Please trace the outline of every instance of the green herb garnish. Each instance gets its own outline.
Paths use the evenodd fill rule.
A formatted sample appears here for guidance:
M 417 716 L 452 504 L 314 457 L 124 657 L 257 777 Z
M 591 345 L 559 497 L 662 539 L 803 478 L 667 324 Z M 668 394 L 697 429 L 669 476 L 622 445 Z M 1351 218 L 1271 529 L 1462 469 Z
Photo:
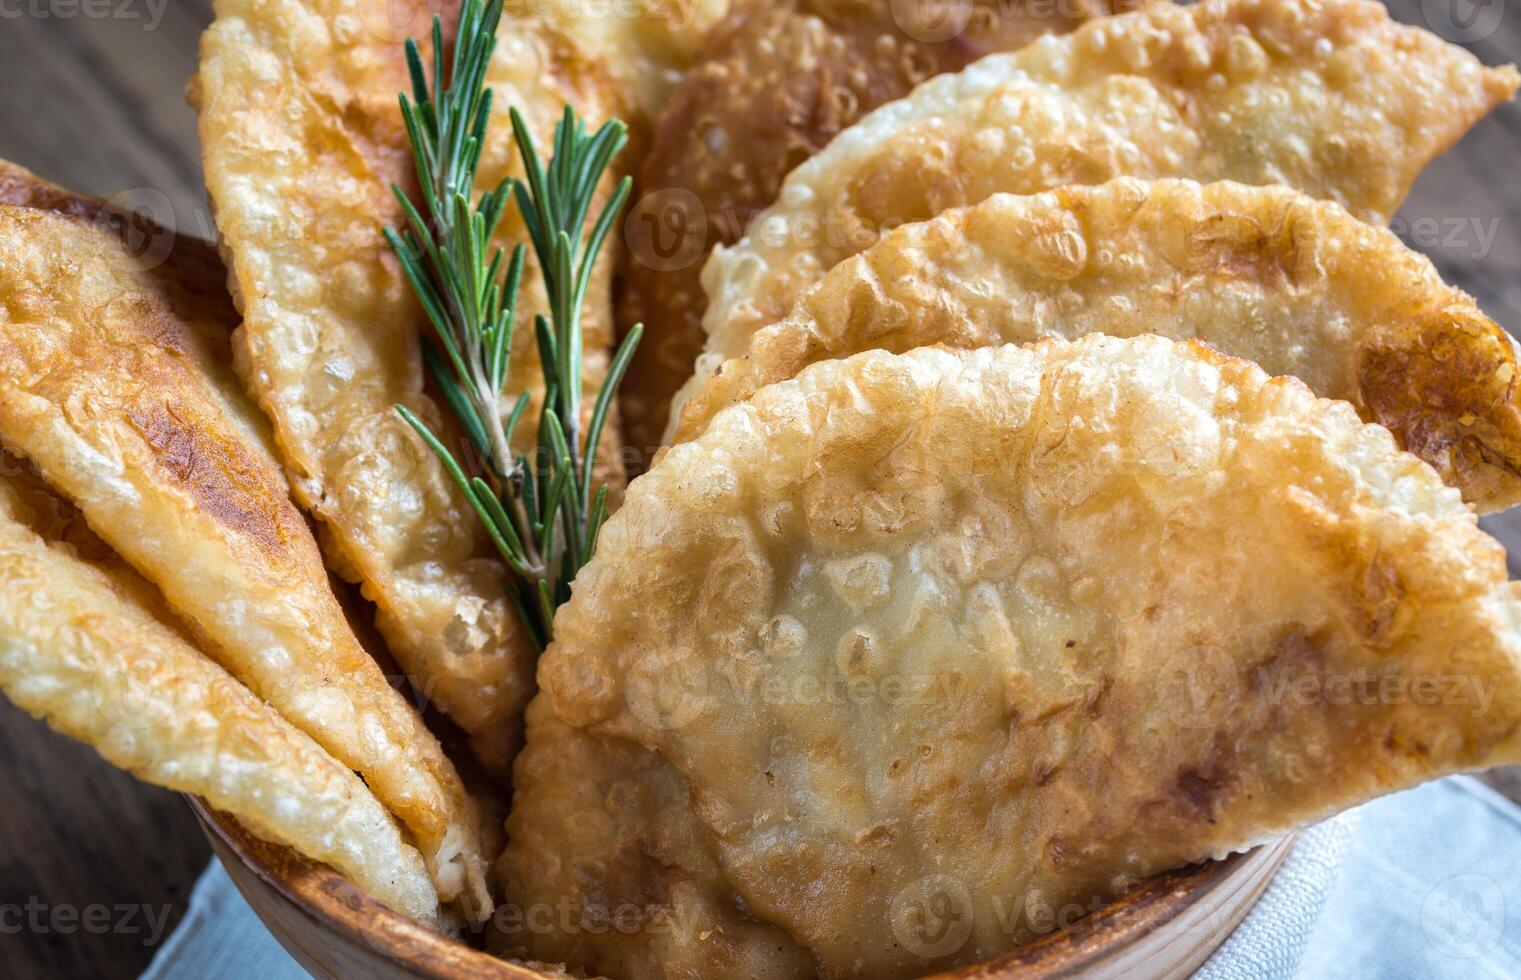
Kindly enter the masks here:
M 485 465 L 486 477 L 469 476 L 454 455 L 420 419 L 399 404 L 396 409 L 432 448 L 482 521 L 512 573 L 509 594 L 540 651 L 552 640 L 554 610 L 569 597 L 572 579 L 593 553 L 607 510 L 607 486 L 593 486 L 593 463 L 614 392 L 624 376 L 643 328 L 632 329 L 616 353 L 583 435 L 581 314 L 596 257 L 631 190 L 626 176 L 583 238 L 596 187 L 627 138 L 624 124 L 610 120 L 592 136 L 569 104 L 556 130 L 551 159 L 543 165 L 522 116 L 514 107 L 509 114 L 528 180 L 507 179 L 471 204 L 480 156 L 490 119 L 492 92 L 484 86 L 502 11 L 502 0 L 464 0 L 446 85 L 441 21 L 433 19 L 432 92 L 416 42 L 405 44 L 414 95 L 399 97 L 422 192 L 422 212 L 393 184 L 407 216 L 407 228 L 385 233 L 435 331 L 423 349 L 428 372 Z M 512 450 L 513 436 L 531 401 L 526 391 L 508 407 L 504 394 L 526 250 L 520 243 L 508 258 L 490 243 L 510 201 L 519 208 L 539 265 L 549 301 L 549 316 L 537 315 L 533 326 L 546 389 L 537 424 L 537 448 L 532 454 Z

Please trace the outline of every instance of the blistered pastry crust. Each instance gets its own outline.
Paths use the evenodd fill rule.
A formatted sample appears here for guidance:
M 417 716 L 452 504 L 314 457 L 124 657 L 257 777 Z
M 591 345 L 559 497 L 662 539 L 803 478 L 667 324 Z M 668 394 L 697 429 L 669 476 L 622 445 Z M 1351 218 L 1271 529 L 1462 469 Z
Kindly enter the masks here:
M 438 898 L 419 853 L 403 839 L 391 817 L 361 779 L 193 647 L 147 583 L 117 557 L 81 543 L 73 509 L 26 473 L 20 460 L 0 452 L 0 688 L 18 706 L 62 732 L 92 745 L 108 760 L 146 781 L 203 797 L 265 839 L 286 844 L 317 861 L 326 862 L 385 905 L 424 922 L 437 923 Z
M 229 323 L 226 297 L 207 303 L 203 281 L 188 284 L 173 264 L 148 269 L 104 227 L 56 213 L 0 204 L 0 442 L 35 465 L 49 485 L 79 508 L 95 533 L 161 591 L 178 615 L 194 629 L 198 645 L 346 766 L 360 773 L 416 840 L 444 899 L 460 898 L 478 915 L 491 911 L 479 815 L 439 743 L 357 640 L 331 590 L 316 543 L 267 444 L 266 425 L 225 364 Z
M 654 752 L 679 776 L 723 876 L 751 918 L 783 928 L 830 975 L 914 976 L 987 958 L 1051 928 L 1055 911 L 1105 901 L 1137 878 L 1248 847 L 1354 804 L 1439 774 L 1521 759 L 1521 587 L 1507 581 L 1504 553 L 1452 487 L 1347 406 L 1193 342 L 1096 337 L 962 352 L 870 353 L 815 365 L 718 416 L 698 440 L 674 447 L 635 483 L 557 620 L 557 641 L 541 662 L 538 716 Z M 956 901 L 968 931 L 945 947 L 913 926 L 924 901 Z M 540 841 L 563 839 L 541 815 Z
M 1016 53 L 988 57 L 957 75 L 935 79 L 862 120 L 790 175 L 772 207 L 754 219 L 740 244 L 714 253 L 703 273 L 707 342 L 696 385 L 725 359 L 741 356 L 752 333 L 788 314 L 795 299 L 837 263 L 863 250 L 900 224 L 928 219 L 949 208 L 973 205 L 998 192 L 1027 194 L 1120 177 L 1167 177 L 1287 185 L 1379 224 L 1391 217 L 1419 172 L 1491 109 L 1515 95 L 1516 70 L 1484 68 L 1472 55 L 1426 31 L 1392 22 L 1383 4 L 1357 0 L 1206 0 L 1186 8 L 1164 3 L 1086 25 L 1069 35 L 1045 38 Z
M 426 39 L 434 11 L 444 13 L 448 40 L 456 5 L 438 2 L 393 5 L 382 0 L 218 0 L 215 21 L 204 36 L 193 97 L 198 104 L 207 182 L 244 322 L 235 342 L 239 373 L 271 421 L 297 500 L 318 519 L 328 560 L 376 603 L 379 630 L 415 685 L 470 734 L 478 755 L 501 776 L 516 746 L 519 715 L 532 690 L 532 648 L 505 596 L 505 567 L 438 461 L 394 410 L 398 402 L 413 410 L 458 450 L 466 444 L 425 392 L 419 337 L 428 328 L 380 231 L 403 221 L 390 184 L 416 184 L 396 97 L 410 87 L 402 53 L 405 38 Z M 517 106 L 545 150 L 567 100 L 595 124 L 611 115 L 617 101 L 593 55 L 549 17 L 529 13 L 504 21 L 488 78 L 499 112 L 490 129 L 479 174 L 483 187 L 522 172 L 505 112 Z M 594 394 L 606 372 L 610 331 L 608 261 L 595 273 L 584 318 L 587 387 Z M 543 395 L 533 330 L 517 330 L 507 389 Z M 531 256 L 519 309 L 525 325 L 547 305 Z M 525 237 L 516 210 L 509 208 L 498 242 L 509 247 Z M 605 437 L 604 476 L 618 482 L 615 437 Z
M 1364 418 L 1388 426 L 1401 446 L 1424 459 L 1483 511 L 1497 510 L 1521 501 L 1521 406 L 1516 345 L 1465 293 L 1444 284 L 1430 262 L 1385 230 L 1362 223 L 1334 204 L 1318 202 L 1283 188 L 1123 179 L 1028 197 L 1005 195 L 894 231 L 863 253 L 841 263 L 805 294 L 789 316 L 754 333 L 742 355 L 725 362 L 682 408 L 680 440 L 700 432 L 715 413 L 817 361 L 879 348 L 900 352 L 931 344 L 965 348 L 1101 332 L 1125 337 L 1150 333 L 1181 339 L 1199 338 L 1224 352 L 1253 360 L 1271 374 L 1294 375 L 1322 396 L 1350 401 Z
M 1015 50 L 1042 34 L 1068 31 L 1081 22 L 1127 6 L 1126 0 L 1071 0 L 1043 5 L 984 0 L 949 4 L 875 0 L 770 0 L 741 5 L 712 32 L 702 58 L 691 68 L 661 116 L 650 153 L 640 170 L 638 198 L 628 217 L 628 254 L 620 280 L 618 318 L 624 330 L 641 321 L 646 332 L 621 393 L 629 445 L 647 457 L 660 445 L 671 397 L 689 376 L 703 343 L 701 269 L 710 248 L 735 243 L 756 213 L 772 204 L 785 176 L 866 113 L 939 73 L 958 70 L 989 52 Z

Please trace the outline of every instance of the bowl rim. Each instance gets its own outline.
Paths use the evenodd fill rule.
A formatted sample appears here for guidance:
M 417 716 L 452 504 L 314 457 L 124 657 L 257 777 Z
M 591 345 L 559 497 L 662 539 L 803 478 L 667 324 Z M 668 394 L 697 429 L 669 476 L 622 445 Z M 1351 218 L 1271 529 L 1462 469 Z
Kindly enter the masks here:
M 500 980 L 543 980 L 547 975 L 432 930 L 386 908 L 335 871 L 286 847 L 256 837 L 230 815 L 217 810 L 200 797 L 185 796 L 219 859 L 226 863 L 229 856 L 271 890 L 284 904 L 314 926 L 403 965 L 422 980 L 459 980 L 465 967 L 469 976 Z M 1120 898 L 1059 929 L 987 961 L 928 976 L 923 980 L 991 980 L 1063 977 L 1097 969 L 1126 946 L 1183 917 L 1211 895 L 1254 874 L 1245 887 L 1251 890 L 1238 911 L 1206 924 L 1222 940 L 1248 912 L 1288 854 L 1296 835 L 1288 834 L 1244 852 L 1166 872 L 1144 880 Z M 1201 947 L 1198 963 L 1216 947 Z M 234 873 L 233 882 L 244 892 L 244 884 Z

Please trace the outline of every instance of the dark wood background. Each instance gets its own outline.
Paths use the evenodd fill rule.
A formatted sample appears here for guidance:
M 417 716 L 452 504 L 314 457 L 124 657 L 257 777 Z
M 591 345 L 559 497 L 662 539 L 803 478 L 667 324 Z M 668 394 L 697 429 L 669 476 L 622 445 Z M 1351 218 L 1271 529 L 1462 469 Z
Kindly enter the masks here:
M 0 976 L 23 980 L 74 977 L 127 978 L 141 973 L 164 938 L 149 945 L 146 934 L 115 929 L 93 934 L 52 921 L 52 912 L 98 905 L 110 908 L 109 923 L 123 922 L 118 906 L 137 906 L 134 925 L 141 925 L 143 906 L 178 921 L 194 881 L 211 852 L 180 796 L 142 784 L 105 763 L 92 750 L 48 730 L 0 698 Z M 82 8 L 53 7 L 6 4 L 0 11 L 26 10 L 25 17 L 0 12 L 0 156 L 71 188 L 104 196 L 129 188 L 152 187 L 175 202 L 177 226 L 196 230 L 205 210 L 193 111 L 185 104 L 184 88 L 195 67 L 199 32 L 211 21 L 210 0 L 169 0 L 155 24 L 145 0 L 110 0 L 117 17 L 86 17 Z M 7 905 L 25 906 L 30 901 L 46 902 L 42 930 L 3 914 Z
M 15 980 L 48 977 L 134 977 L 157 949 L 141 932 L 13 928 L 5 906 L 47 902 L 44 922 L 55 908 L 110 907 L 110 922 L 120 922 L 120 906 L 167 908 L 175 921 L 210 851 L 179 797 L 135 782 L 84 748 L 43 728 L 0 699 L 0 974 Z M 194 67 L 198 34 L 210 19 L 210 0 L 169 0 L 155 23 L 146 0 L 105 0 L 109 16 L 87 16 L 84 5 L 54 0 L 29 0 L 0 7 L 0 155 L 74 189 L 105 196 L 125 189 L 153 188 L 169 196 L 179 228 L 204 235 L 209 225 L 199 169 L 194 119 L 182 96 Z M 1449 281 L 1476 295 L 1488 313 L 1513 330 L 1521 327 L 1521 109 L 1511 105 L 1493 116 L 1424 175 L 1403 212 L 1407 240 L 1430 255 Z M 1521 60 L 1521 4 L 1511 0 L 1455 0 L 1390 0 L 1395 16 L 1464 43 L 1490 65 Z M 1512 577 L 1521 577 L 1521 513 L 1485 522 L 1512 550 Z M 1500 772 L 1491 779 L 1520 799 L 1521 778 Z M 1500 23 L 1483 37 L 1468 39 L 1492 20 L 1498 10 Z M 1474 222 L 1494 239 L 1484 248 Z

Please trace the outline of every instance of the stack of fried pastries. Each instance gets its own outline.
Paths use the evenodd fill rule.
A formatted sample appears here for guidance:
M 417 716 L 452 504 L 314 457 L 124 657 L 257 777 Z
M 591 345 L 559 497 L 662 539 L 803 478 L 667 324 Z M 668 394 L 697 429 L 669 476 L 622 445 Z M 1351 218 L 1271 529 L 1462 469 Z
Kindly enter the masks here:
M 84 217 L 0 204 L 0 345 L 0 435 L 6 455 L 4 684 L 13 698 L 71 733 L 95 742 L 115 761 L 181 789 L 199 793 L 266 832 L 349 872 L 385 902 L 419 917 L 436 919 L 440 897 L 487 915 L 493 905 L 484 875 L 491 833 L 483 839 L 480 815 L 438 742 L 351 631 L 313 540 L 270 451 L 266 424 L 236 385 L 226 347 L 231 309 L 225 298 L 207 300 L 205 283 L 169 263 L 147 271 L 109 229 Z
M 1152 873 L 1238 852 L 1373 797 L 1446 773 L 1517 761 L 1521 745 L 1521 594 L 1475 516 L 1521 501 L 1516 346 L 1502 329 L 1383 227 L 1424 165 L 1516 90 L 1516 79 L 1365 3 L 1219 0 L 1105 18 L 928 82 L 863 119 L 794 171 L 735 246 L 719 249 L 704 269 L 706 352 L 671 409 L 673 445 L 631 487 L 542 658 L 499 874 L 509 903 L 560 910 L 561 928 L 512 930 L 501 946 L 608 976 L 912 977 L 984 961 L 1048 931 L 1032 909 L 1102 905 Z M 1386 694 L 1349 703 L 1326 694 L 1347 686 Z
M 449 44 L 455 4 L 420 0 L 400 28 L 379 0 L 218 0 L 193 89 L 221 257 L 194 240 L 146 253 L 105 205 L 0 163 L 0 690 L 141 778 L 201 796 L 255 833 L 332 867 L 389 909 L 448 932 L 493 919 L 486 946 L 504 956 L 607 977 L 915 977 L 986 961 L 1049 931 L 1034 909 L 1102 905 L 1156 873 L 1244 851 L 1374 797 L 1451 773 L 1521 762 L 1521 591 L 1477 517 L 1521 503 L 1519 350 L 1504 329 L 1385 227 L 1425 165 L 1516 92 L 1519 78 L 1359 0 L 1207 0 L 1190 6 L 1086 1 L 1053 18 L 1015 4 L 961 3 L 948 34 L 917 5 L 813 0 L 632 4 L 629 22 L 600 21 L 568 0 L 509 7 L 489 74 L 497 107 L 482 158 L 482 187 L 525 171 L 503 118 L 515 106 L 544 143 L 566 102 L 594 121 L 621 114 L 636 137 L 619 169 L 706 230 L 687 263 L 658 262 L 635 219 L 593 273 L 583 322 L 588 395 L 607 379 L 616 320 L 645 319 L 649 344 L 629 379 L 626 440 L 597 461 L 619 502 L 538 660 L 504 590 L 506 568 L 436 457 L 394 411 L 403 404 L 449 440 L 460 439 L 422 367 L 426 320 L 383 239 L 413 168 L 395 95 L 410 84 L 400 42 L 438 12 Z M 508 394 L 544 398 L 531 330 L 518 331 Z M 922 909 L 949 903 L 955 941 L 926 935 Z M 531 258 L 523 298 L 529 317 L 547 303 Z M 353 582 L 370 606 L 342 600 L 331 575 Z M 514 215 L 495 244 L 524 240 Z
M 1194 341 L 1099 336 L 963 351 L 870 352 L 817 364 L 716 417 L 701 437 L 676 447 L 632 486 L 542 662 L 501 870 L 507 896 L 527 908 L 569 908 L 567 928 L 511 936 L 535 955 L 614 975 L 915 976 L 988 958 L 1038 934 L 1022 914 L 1027 898 L 1058 908 L 1114 898 L 1139 877 L 1247 848 L 1366 799 L 1444 773 L 1521 759 L 1521 590 L 1456 489 L 1348 406 Z M 963 945 L 931 953 L 904 940 L 899 915 L 922 889 L 958 897 L 970 931 Z M 1461 693 L 1433 704 L 1407 697 L 1346 704 L 1320 696 L 1347 681 L 1402 690 L 1461 677 Z M 593 928 L 616 909 L 623 928 Z

